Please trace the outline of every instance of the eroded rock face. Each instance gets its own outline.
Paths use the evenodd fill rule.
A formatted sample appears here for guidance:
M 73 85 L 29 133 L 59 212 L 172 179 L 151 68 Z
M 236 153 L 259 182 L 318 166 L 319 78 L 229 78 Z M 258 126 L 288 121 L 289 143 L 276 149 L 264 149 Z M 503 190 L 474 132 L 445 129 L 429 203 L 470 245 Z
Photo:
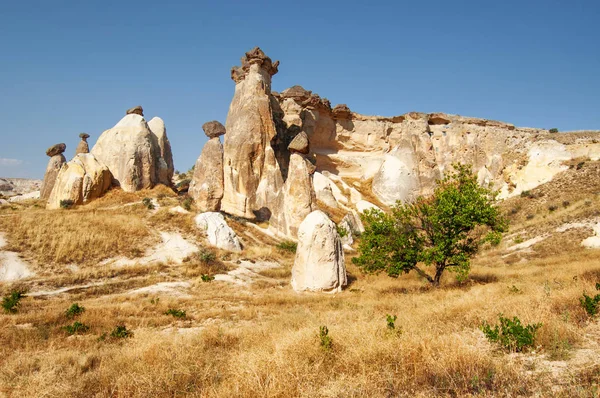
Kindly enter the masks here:
M 214 246 L 221 249 L 236 252 L 240 252 L 242 249 L 238 238 L 234 231 L 228 226 L 222 214 L 217 212 L 208 212 L 199 214 L 195 218 L 195 222 L 197 227 L 205 231 L 209 243 Z
M 57 178 L 62 166 L 67 162 L 62 152 L 58 153 L 49 149 L 46 153 L 55 153 L 50 159 L 47 166 L 42 185 L 40 189 L 40 199 L 48 199 L 54 187 Z M 66 147 L 66 145 L 63 149 L 63 153 Z
M 164 122 L 160 117 L 153 117 L 148 123 L 149 130 L 154 134 L 159 150 L 159 154 L 157 174 L 158 183 L 168 186 L 172 186 L 172 180 L 174 172 L 174 165 L 172 152 L 170 142 L 167 136 L 166 129 Z
M 189 189 L 188 193 L 195 201 L 199 209 L 204 212 L 212 212 L 219 211 L 221 207 L 221 200 L 223 197 L 223 147 L 217 135 L 205 144 L 200 156 L 195 164 L 193 177 Z
M 292 269 L 292 276 L 291 285 L 295 291 L 339 292 L 347 283 L 347 278 L 342 244 L 334 223 L 321 211 L 317 210 L 309 214 L 300 225 L 298 232 L 298 243 L 294 265 Z
M 48 199 L 47 209 L 56 209 L 60 208 L 60 202 L 64 200 L 70 200 L 77 205 L 85 204 L 91 200 L 101 197 L 110 187 L 112 179 L 111 173 L 107 167 L 99 162 L 92 154 L 78 154 L 61 168 L 51 193 Z
M 144 118 L 136 113 L 129 113 L 112 128 L 102 133 L 91 152 L 100 162 L 106 165 L 112 174 L 115 184 L 120 186 L 124 190 L 130 192 L 153 187 L 159 182 L 160 156 L 161 150 L 156 136 L 150 129 Z
M 82 139 L 81 140 L 76 148 L 75 154 L 84 153 L 89 153 L 89 146 L 86 139 L 90 137 L 90 135 L 86 133 L 82 133 L 78 136 Z
M 230 214 L 250 219 L 261 218 L 268 218 L 271 213 L 270 209 L 282 186 L 283 180 L 271 143 L 277 132 L 274 124 L 271 106 L 271 76 L 277 73 L 278 62 L 273 63 L 258 47 L 246 53 L 242 60 L 242 66 L 232 68 L 232 79 L 236 82 L 235 93 L 230 106 L 226 122 L 226 134 L 224 140 L 224 194 L 221 205 L 222 210 Z
M 397 148 L 389 154 L 385 154 L 383 163 L 373 180 L 372 185 L 372 191 L 382 202 L 388 205 L 393 205 L 396 201 L 407 202 L 411 202 L 419 196 L 420 192 L 418 173 L 414 158 L 413 151 L 408 148 Z

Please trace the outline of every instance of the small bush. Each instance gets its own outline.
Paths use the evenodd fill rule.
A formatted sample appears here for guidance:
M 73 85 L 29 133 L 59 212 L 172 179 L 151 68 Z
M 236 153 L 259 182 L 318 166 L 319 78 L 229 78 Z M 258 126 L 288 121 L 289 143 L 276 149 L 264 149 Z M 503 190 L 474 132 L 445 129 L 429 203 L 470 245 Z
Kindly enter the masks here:
M 89 326 L 88 326 L 83 323 L 77 321 L 70 325 L 64 326 L 63 329 L 68 333 L 66 334 L 72 335 L 86 332 L 89 330 Z
M 526 190 L 521 192 L 520 196 L 524 198 L 535 198 L 535 195 L 528 190 Z
M 566 200 L 562 202 L 562 206 L 565 208 L 569 206 L 570 206 L 570 202 L 567 200 Z
M 524 240 L 522 236 L 518 236 L 512 241 L 516 244 L 519 244 L 523 242 Z
M 186 313 L 184 310 L 174 309 L 170 309 L 165 312 L 166 315 L 172 315 L 173 317 L 180 318 L 184 318 L 186 317 Z
M 548 132 L 553 133 L 557 133 L 560 131 L 556 128 L 552 128 L 548 130 L 550 131 Z
M 77 303 L 73 303 L 65 312 L 65 314 L 68 319 L 71 319 L 78 315 L 82 314 L 85 310 L 85 308 Z
M 325 351 L 329 351 L 331 350 L 333 346 L 333 342 L 332 338 L 328 335 L 328 330 L 327 326 L 320 326 L 319 331 L 319 335 L 320 345 Z
M 182 202 L 182 206 L 185 210 L 190 211 L 193 203 L 193 199 L 190 197 L 186 197 Z
M 580 162 L 576 165 L 576 169 L 578 170 L 582 169 L 585 164 L 585 162 L 583 161 L 581 162 Z
M 395 315 L 392 316 L 392 315 L 387 314 L 386 317 L 387 330 L 394 330 L 395 328 L 395 321 L 397 320 L 397 316 Z
M 201 276 L 201 280 L 204 282 L 210 282 L 214 280 L 215 278 L 214 276 L 206 274 L 202 274 Z
M 297 247 L 297 243 L 292 241 L 281 241 L 277 246 L 278 250 L 286 251 L 292 253 L 296 253 Z
M 150 198 L 147 197 L 142 200 L 142 203 L 147 209 L 151 210 L 155 209 L 155 207 L 153 203 L 151 198 Z
M 113 330 L 110 335 L 110 337 L 115 338 L 129 338 L 133 337 L 133 332 L 127 329 L 125 325 L 118 325 Z
M 526 217 L 527 220 L 531 220 L 531 219 L 535 218 L 535 214 L 528 214 Z
M 521 210 L 521 206 L 516 206 L 512 208 L 509 213 L 511 214 L 509 215 L 515 215 Z
M 177 182 L 176 188 L 182 190 L 188 189 L 191 182 L 191 179 L 187 178 L 182 180 L 178 183 Z
M 520 352 L 526 349 L 534 346 L 536 332 L 543 325 L 540 323 L 523 326 L 517 316 L 512 319 L 506 318 L 499 314 L 500 325 L 492 327 L 485 321 L 480 328 L 487 339 L 491 342 L 497 343 L 510 352 Z
M 348 235 L 348 231 L 343 227 L 338 225 L 337 227 L 336 225 L 336 229 L 340 238 L 343 238 L 347 236 Z
M 583 296 L 580 300 L 581 305 L 585 310 L 587 314 L 591 317 L 593 317 L 598 314 L 598 305 L 600 302 L 600 294 L 596 294 L 594 297 L 588 296 L 584 291 Z M 596 290 L 600 290 L 600 283 L 596 283 Z
M 557 210 L 558 208 L 558 206 L 554 205 L 550 205 L 549 207 L 548 205 L 548 210 L 551 212 L 553 212 Z
M 73 207 L 74 205 L 74 201 L 69 199 L 65 200 L 60 200 L 59 204 L 60 208 L 65 209 L 69 209 Z
M 212 262 L 216 260 L 216 254 L 210 250 L 203 248 L 201 248 L 197 253 L 196 258 L 202 263 L 207 264 Z
M 13 314 L 17 312 L 21 300 L 24 296 L 24 292 L 19 290 L 14 290 L 7 295 L 3 297 L 1 304 L 2 307 L 6 313 L 11 313 Z

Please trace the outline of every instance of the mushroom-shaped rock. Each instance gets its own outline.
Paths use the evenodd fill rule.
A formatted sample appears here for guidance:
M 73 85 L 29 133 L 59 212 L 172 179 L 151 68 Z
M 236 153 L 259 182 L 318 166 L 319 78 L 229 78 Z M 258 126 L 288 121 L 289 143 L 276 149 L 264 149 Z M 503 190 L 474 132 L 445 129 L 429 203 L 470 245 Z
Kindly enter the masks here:
M 203 124 L 202 127 L 207 137 L 212 138 L 218 137 L 225 134 L 226 132 L 225 126 L 223 126 L 220 122 L 216 121 L 210 121 Z
M 233 230 L 229 227 L 221 213 L 217 212 L 207 212 L 199 214 L 195 218 L 196 226 L 206 232 L 207 238 L 210 244 L 221 249 L 236 252 L 241 252 L 241 245 L 237 236 Z
M 50 157 L 64 153 L 66 149 L 66 144 L 62 143 L 61 143 L 53 145 L 46 150 L 46 155 Z
M 57 144 L 49 148 L 46 153 L 50 158 L 45 173 L 43 182 L 40 189 L 40 199 L 49 199 L 62 165 L 66 163 L 66 160 L 63 154 L 66 148 L 66 144 L 63 143 Z
M 205 144 L 199 157 L 195 164 L 193 177 L 189 187 L 188 193 L 195 201 L 200 210 L 210 212 L 219 211 L 221 206 L 221 200 L 223 196 L 223 147 L 217 135 L 216 137 L 212 138 Z
M 310 150 L 309 147 L 309 142 L 307 134 L 303 131 L 295 136 L 288 146 L 288 150 L 293 153 L 294 152 L 304 154 L 308 154 Z
M 124 190 L 130 192 L 152 187 L 158 182 L 158 171 L 160 159 L 160 151 L 156 137 L 150 129 L 144 118 L 138 114 L 129 114 L 124 117 L 112 128 L 102 133 L 91 152 L 99 161 L 107 166 L 112 174 L 115 183 Z
M 298 232 L 298 243 L 294 265 L 292 269 L 292 276 L 291 285 L 295 291 L 339 292 L 347 283 L 347 278 L 342 243 L 334 223 L 319 209 L 309 214 L 300 225 Z
M 142 106 L 139 105 L 129 109 L 126 111 L 126 115 L 132 114 L 136 114 L 141 116 L 145 116 L 143 114 L 143 110 Z
M 89 153 L 89 146 L 86 139 L 90 137 L 90 135 L 86 133 L 82 133 L 78 135 L 81 139 L 81 140 L 76 148 L 75 154 L 84 153 Z
M 86 203 L 103 195 L 110 188 L 112 177 L 108 168 L 102 164 L 91 154 L 82 154 L 77 155 L 70 161 L 61 168 L 47 203 L 47 209 L 56 209 L 60 208 L 60 202 L 68 200 L 78 205 Z
M 172 186 L 172 179 L 174 172 L 174 167 L 172 151 L 170 142 L 167 136 L 165 124 L 163 120 L 159 117 L 153 117 L 148 123 L 149 130 L 154 134 L 159 150 L 159 155 L 157 167 L 157 175 L 158 183 L 168 186 Z
M 332 112 L 334 119 L 348 119 L 351 117 L 352 113 L 348 106 L 345 104 L 337 104 L 332 110 Z

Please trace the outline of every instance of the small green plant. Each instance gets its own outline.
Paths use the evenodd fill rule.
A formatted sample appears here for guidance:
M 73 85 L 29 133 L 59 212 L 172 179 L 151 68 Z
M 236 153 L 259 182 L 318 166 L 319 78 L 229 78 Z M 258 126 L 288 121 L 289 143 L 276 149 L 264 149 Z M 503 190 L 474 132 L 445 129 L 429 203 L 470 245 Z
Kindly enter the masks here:
M 397 320 L 397 316 L 395 315 L 386 314 L 386 321 L 388 330 L 395 330 L 395 321 Z
M 514 294 L 518 294 L 523 293 L 521 289 L 514 285 L 508 287 L 509 292 Z
M 73 303 L 65 312 L 65 314 L 68 319 L 71 319 L 78 315 L 82 314 L 85 310 L 85 308 L 77 303 Z
M 216 256 L 214 252 L 210 250 L 203 248 L 201 248 L 197 253 L 197 255 L 196 255 L 198 259 L 201 263 L 208 264 L 216 260 Z
M 69 209 L 73 207 L 74 205 L 74 201 L 69 199 L 65 199 L 67 200 L 60 200 L 59 204 L 60 208 L 65 209 Z
M 186 313 L 184 310 L 174 309 L 170 309 L 165 312 L 166 315 L 172 315 L 173 317 L 180 318 L 184 318 L 186 317 Z
M 600 294 L 596 294 L 594 297 L 588 296 L 584 291 L 583 296 L 580 300 L 581 305 L 585 310 L 587 314 L 591 317 L 593 317 L 598 314 L 598 306 L 600 302 Z M 600 290 L 600 283 L 596 283 L 596 290 Z
M 320 326 L 319 331 L 320 346 L 326 351 L 330 351 L 332 349 L 333 345 L 333 341 L 331 337 L 330 337 L 328 333 L 329 333 L 327 326 Z
M 181 190 L 188 189 L 191 182 L 191 179 L 187 178 L 180 181 L 180 182 L 176 184 L 176 188 L 180 189 Z
M 214 276 L 207 274 L 202 274 L 201 276 L 201 280 L 204 282 L 210 282 L 214 280 L 215 278 Z
M 556 128 L 552 128 L 548 130 L 550 131 L 548 132 L 553 133 L 557 133 L 560 131 Z
M 7 295 L 3 297 L 1 304 L 2 307 L 6 313 L 11 313 L 13 314 L 17 312 L 20 305 L 20 301 L 24 296 L 24 292 L 20 290 L 13 290 Z
M 77 321 L 75 321 L 72 325 L 68 325 L 63 327 L 64 330 L 70 335 L 78 334 L 87 332 L 89 330 L 89 326 L 84 324 Z
M 153 297 L 150 301 L 151 304 L 156 305 L 159 303 L 160 298 L 158 297 L 154 298 Z
M 531 220 L 531 219 L 535 218 L 535 214 L 528 214 L 526 217 L 527 220 Z
M 155 207 L 153 203 L 151 198 L 150 198 L 147 197 L 142 200 L 142 203 L 147 209 L 151 210 L 155 209 Z
M 585 163 L 586 162 L 583 161 L 579 162 L 576 166 L 576 170 L 578 170 L 582 169 L 585 164 Z
M 520 320 L 515 316 L 512 320 L 504 317 L 500 313 L 499 318 L 500 324 L 492 327 L 485 321 L 480 328 L 487 339 L 491 342 L 497 343 L 504 348 L 511 352 L 520 352 L 526 349 L 534 346 L 536 332 L 542 325 L 541 323 L 526 325 L 522 325 Z
M 524 240 L 522 236 L 518 236 L 516 237 L 515 237 L 513 241 L 514 241 L 515 244 L 519 244 L 523 242 Z
M 297 247 L 297 243 L 292 241 L 281 241 L 277 246 L 278 250 L 286 251 L 292 253 L 296 253 Z
M 337 231 L 340 238 L 343 238 L 347 236 L 348 235 L 348 231 L 342 226 L 337 225 L 336 228 Z
M 520 196 L 524 198 L 535 198 L 535 195 L 528 190 L 526 190 L 521 192 Z
M 110 335 L 110 337 L 117 338 L 128 338 L 133 337 L 133 333 L 132 331 L 127 329 L 128 328 L 124 325 L 118 325 L 113 330 Z
M 186 197 L 182 202 L 182 206 L 185 210 L 190 211 L 193 203 L 193 199 L 190 197 Z

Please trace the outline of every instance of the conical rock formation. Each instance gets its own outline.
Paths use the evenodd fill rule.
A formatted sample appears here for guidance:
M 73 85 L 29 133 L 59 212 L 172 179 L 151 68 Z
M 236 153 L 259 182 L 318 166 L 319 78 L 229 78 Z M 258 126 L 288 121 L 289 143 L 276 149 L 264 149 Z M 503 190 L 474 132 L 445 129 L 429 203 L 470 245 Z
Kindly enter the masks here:
M 61 144 L 57 144 L 49 148 L 45 153 L 50 157 L 40 190 L 40 198 L 47 200 L 50 196 L 56 182 L 57 177 L 63 164 L 65 164 L 66 160 L 63 153 L 66 149 L 66 145 L 62 142 Z

